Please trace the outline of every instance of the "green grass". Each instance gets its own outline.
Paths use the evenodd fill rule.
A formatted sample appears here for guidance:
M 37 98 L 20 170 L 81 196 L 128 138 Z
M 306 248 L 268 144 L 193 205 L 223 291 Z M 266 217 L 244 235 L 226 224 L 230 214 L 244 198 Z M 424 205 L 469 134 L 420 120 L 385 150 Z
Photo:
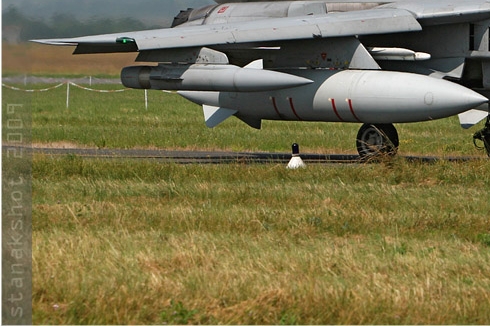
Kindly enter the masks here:
M 488 213 L 490 206 L 488 199 L 490 167 L 487 162 L 419 164 L 397 160 L 392 164 L 340 166 L 311 166 L 303 170 L 291 171 L 280 165 L 185 165 L 161 164 L 154 161 L 88 160 L 75 157 L 55 158 L 36 156 L 34 162 L 34 319 L 36 323 L 106 324 L 119 323 L 216 323 L 264 324 L 297 323 L 301 324 L 358 323 L 423 324 L 436 323 L 488 323 L 490 319 L 490 258 Z
M 471 143 L 472 131 L 461 130 L 455 118 L 425 123 L 398 125 L 401 141 L 400 154 L 452 156 L 477 155 L 481 160 L 454 163 L 443 161 L 431 163 L 409 162 L 401 158 L 374 164 L 334 165 L 309 165 L 306 169 L 290 170 L 279 164 L 180 165 L 149 160 L 114 159 L 110 160 L 34 155 L 32 168 L 33 212 L 33 323 L 40 324 L 418 324 L 490 324 L 490 228 L 489 219 L 490 165 L 484 153 L 477 152 Z M 183 100 L 174 94 L 150 92 L 149 108 L 145 111 L 142 91 L 128 91 L 121 93 L 94 93 L 71 88 L 70 109 L 66 109 L 66 89 L 40 93 L 20 93 L 3 88 L 3 114 L 5 118 L 6 103 L 22 103 L 32 109 L 32 141 L 43 146 L 82 146 L 112 148 L 212 149 L 246 151 L 288 151 L 292 142 L 298 142 L 303 152 L 332 153 L 355 153 L 354 139 L 359 126 L 354 124 L 265 122 L 262 131 L 254 130 L 233 118 L 214 129 L 205 128 L 200 108 Z
M 195 149 L 250 151 L 273 151 L 288 152 L 293 141 L 299 143 L 303 152 L 330 153 L 355 153 L 355 139 L 359 124 L 264 121 L 262 130 L 254 130 L 235 118 L 231 118 L 214 129 L 210 129 L 205 126 L 201 108 L 181 98 L 177 95 L 156 91 L 149 91 L 149 107 L 145 109 L 144 92 L 140 90 L 130 90 L 120 93 L 94 93 L 71 86 L 69 109 L 66 108 L 66 86 L 46 92 L 27 93 L 3 88 L 4 101 L 25 103 L 32 107 L 32 134 L 33 142 L 39 144 L 67 143 L 102 148 L 136 148 Z M 474 155 L 485 157 L 484 153 L 476 150 L 472 143 L 472 136 L 479 126 L 475 127 L 471 130 L 463 130 L 459 125 L 457 117 L 422 123 L 396 125 L 400 135 L 400 155 L 408 154 L 449 156 Z M 98 85 L 93 88 L 108 89 L 119 89 L 121 86 Z M 45 88 L 47 85 L 35 85 L 28 88 Z

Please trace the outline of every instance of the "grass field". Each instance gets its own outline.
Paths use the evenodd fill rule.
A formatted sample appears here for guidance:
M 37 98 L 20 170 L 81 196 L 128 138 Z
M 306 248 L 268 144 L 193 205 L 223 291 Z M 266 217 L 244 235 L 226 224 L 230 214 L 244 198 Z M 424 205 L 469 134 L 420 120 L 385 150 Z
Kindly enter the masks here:
M 128 65 L 134 65 L 135 53 L 127 53 L 107 55 L 103 54 L 81 55 L 72 55 L 74 47 L 55 47 L 31 43 L 13 45 L 4 42 L 2 45 L 2 73 L 5 75 L 12 75 L 23 74 L 47 76 L 53 75 L 90 76 L 100 77 L 113 76 L 118 76 L 122 67 Z
M 466 162 L 441 161 L 433 163 L 408 162 L 401 157 L 375 164 L 333 165 L 310 165 L 305 169 L 291 171 L 275 164 L 180 165 L 149 160 L 98 160 L 75 156 L 57 157 L 35 155 L 33 159 L 33 322 L 37 324 L 438 324 L 490 324 L 490 226 L 489 217 L 490 165 L 484 153 L 476 151 L 471 142 L 472 131 L 462 130 L 454 118 L 426 123 L 399 125 L 401 155 L 476 156 L 482 159 Z M 73 87 L 70 91 L 70 107 L 66 109 L 66 87 L 47 92 L 26 93 L 3 88 L 3 111 L 6 103 L 22 103 L 32 110 L 32 142 L 37 146 L 80 146 L 106 148 L 206 149 L 248 151 L 288 151 L 292 142 L 298 142 L 303 152 L 320 153 L 355 153 L 354 138 L 359 126 L 346 124 L 265 122 L 262 131 L 254 130 L 233 118 L 214 129 L 205 128 L 200 108 L 184 101 L 174 94 L 149 91 L 149 108 L 145 111 L 142 91 L 129 90 L 121 93 L 93 93 Z M 39 89 L 48 85 L 31 85 Z
M 149 324 L 153 323 L 270 324 L 355 324 L 359 323 L 420 324 L 487 324 L 490 320 L 490 233 L 488 224 L 489 162 L 416 164 L 398 160 L 390 165 L 312 166 L 300 171 L 289 171 L 280 165 L 178 165 L 144 161 L 116 161 L 90 160 L 74 157 L 56 158 L 39 156 L 34 159 L 34 232 L 33 237 L 35 322 L 45 324 Z

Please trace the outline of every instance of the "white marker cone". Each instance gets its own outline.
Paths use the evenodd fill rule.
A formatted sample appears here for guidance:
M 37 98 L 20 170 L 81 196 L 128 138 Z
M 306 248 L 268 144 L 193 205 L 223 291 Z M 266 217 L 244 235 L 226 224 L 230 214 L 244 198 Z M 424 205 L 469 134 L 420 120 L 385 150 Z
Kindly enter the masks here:
M 299 145 L 296 143 L 295 142 L 292 146 L 292 157 L 287 166 L 287 169 L 293 169 L 304 168 L 307 166 L 306 165 L 303 161 L 299 155 Z

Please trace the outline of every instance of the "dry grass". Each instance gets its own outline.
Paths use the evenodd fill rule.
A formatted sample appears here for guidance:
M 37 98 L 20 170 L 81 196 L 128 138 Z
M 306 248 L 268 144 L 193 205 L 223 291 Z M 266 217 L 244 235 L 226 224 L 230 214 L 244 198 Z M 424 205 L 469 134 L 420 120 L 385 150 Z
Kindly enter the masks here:
M 488 323 L 490 319 L 490 247 L 486 239 L 490 233 L 487 215 L 490 205 L 487 199 L 489 167 L 487 162 L 419 164 L 397 160 L 390 165 L 312 166 L 300 171 L 288 171 L 283 166 L 251 165 L 212 166 L 160 164 L 149 161 L 97 161 L 74 158 L 56 159 L 36 156 L 34 167 L 34 306 L 36 323 L 105 324 L 196 323 L 215 324 L 447 324 Z
M 293 323 L 310 324 L 340 323 L 345 324 L 415 324 L 488 323 L 489 281 L 488 253 L 477 245 L 440 239 L 430 240 L 361 236 L 336 237 L 327 234 L 320 236 L 295 239 L 265 232 L 257 232 L 255 238 L 247 235 L 211 233 L 190 230 L 180 234 L 166 234 L 156 230 L 134 233 L 119 230 L 90 233 L 55 232 L 37 240 L 34 245 L 39 249 L 35 259 L 36 293 L 34 304 L 36 309 L 36 323 L 99 324 L 186 323 L 265 324 Z M 410 250 L 402 255 L 395 250 L 400 241 L 405 241 Z

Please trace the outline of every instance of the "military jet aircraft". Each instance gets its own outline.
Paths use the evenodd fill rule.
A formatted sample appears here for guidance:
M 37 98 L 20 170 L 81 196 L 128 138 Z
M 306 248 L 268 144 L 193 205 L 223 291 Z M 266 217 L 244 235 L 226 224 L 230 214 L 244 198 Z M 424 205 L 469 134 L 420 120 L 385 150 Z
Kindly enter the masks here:
M 43 44 L 76 46 L 74 54 L 126 52 L 139 52 L 136 61 L 153 63 L 153 65 L 125 67 L 121 73 L 122 83 L 127 87 L 141 89 L 177 90 L 181 96 L 203 106 L 206 126 L 214 127 L 233 115 L 253 128 L 261 128 L 261 120 L 315 121 L 361 123 L 356 142 L 359 154 L 363 157 L 385 153 L 395 154 L 399 144 L 397 131 L 392 124 L 434 120 L 459 114 L 463 127 L 471 126 L 488 116 L 488 98 L 490 94 L 490 53 L 489 48 L 490 0 L 403 0 L 381 1 L 364 0 L 292 1 L 243 1 L 231 3 L 217 0 L 215 5 L 181 11 L 175 18 L 171 28 L 60 39 L 32 40 Z M 490 118 L 478 136 L 490 145 Z

